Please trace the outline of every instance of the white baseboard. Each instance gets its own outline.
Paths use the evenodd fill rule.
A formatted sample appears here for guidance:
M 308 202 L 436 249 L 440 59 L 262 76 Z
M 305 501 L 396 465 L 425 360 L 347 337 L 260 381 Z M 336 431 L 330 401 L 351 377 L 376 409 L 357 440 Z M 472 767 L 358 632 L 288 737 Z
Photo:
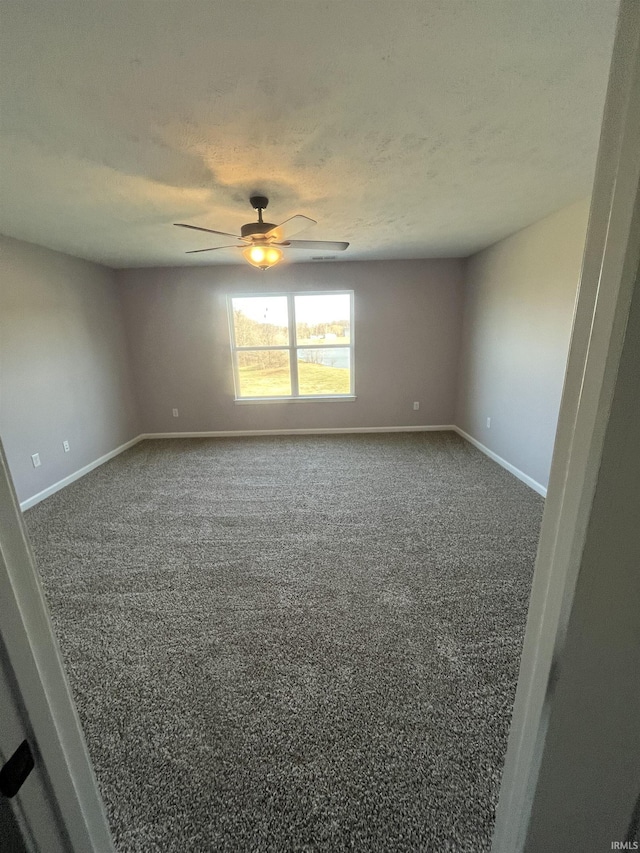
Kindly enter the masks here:
M 452 425 L 421 425 L 417 426 L 393 426 L 371 427 L 320 428 L 280 429 L 254 430 L 238 430 L 186 432 L 146 433 L 141 435 L 140 439 L 190 438 L 209 437 L 244 437 L 248 436 L 309 435 L 358 433 L 418 432 L 425 431 L 456 431 L 456 427 Z
M 358 427 L 253 430 L 236 430 L 185 432 L 143 433 L 104 455 L 24 501 L 19 504 L 22 511 L 26 510 L 138 443 L 145 439 L 228 437 L 294 435 L 310 435 L 364 433 L 415 432 L 434 431 L 454 431 L 478 449 L 544 497 L 546 497 L 547 489 L 485 446 L 466 432 L 454 425 L 414 425 L 404 426 Z
M 452 428 L 462 437 L 491 459 L 496 462 L 531 488 L 545 498 L 547 494 L 547 488 L 543 486 L 539 483 L 498 455 L 460 428 L 456 426 Z
M 145 437 L 139 434 L 138 436 L 107 453 L 38 493 L 20 503 L 21 510 L 26 510 L 103 464 L 141 441 Z

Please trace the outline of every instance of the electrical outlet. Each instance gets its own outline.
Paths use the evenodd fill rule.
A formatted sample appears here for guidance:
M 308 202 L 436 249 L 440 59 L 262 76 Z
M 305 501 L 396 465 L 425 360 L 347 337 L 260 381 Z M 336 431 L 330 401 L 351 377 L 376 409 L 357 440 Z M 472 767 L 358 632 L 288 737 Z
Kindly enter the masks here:
M 31 456 L 34 469 L 40 466 L 41 464 L 39 453 L 35 453 Z
M 68 440 L 64 440 L 63 443 L 63 448 L 65 453 L 67 453 L 70 451 L 70 447 L 69 442 Z
M 491 417 L 487 417 L 486 423 L 487 429 L 490 429 L 491 427 Z
M 414 401 L 416 402 L 413 402 L 413 410 L 415 411 L 419 410 L 420 404 L 418 401 Z
M 172 413 L 174 418 L 178 418 L 179 417 L 179 413 L 177 408 L 173 408 Z

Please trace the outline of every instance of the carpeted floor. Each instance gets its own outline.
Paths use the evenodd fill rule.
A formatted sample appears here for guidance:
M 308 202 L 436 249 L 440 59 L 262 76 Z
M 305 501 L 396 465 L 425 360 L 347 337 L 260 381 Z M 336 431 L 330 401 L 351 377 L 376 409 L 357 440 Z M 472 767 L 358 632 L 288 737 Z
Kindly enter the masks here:
M 543 499 L 451 432 L 145 441 L 25 513 L 60 644 L 119 851 L 381 851 L 488 852 L 514 694 Z

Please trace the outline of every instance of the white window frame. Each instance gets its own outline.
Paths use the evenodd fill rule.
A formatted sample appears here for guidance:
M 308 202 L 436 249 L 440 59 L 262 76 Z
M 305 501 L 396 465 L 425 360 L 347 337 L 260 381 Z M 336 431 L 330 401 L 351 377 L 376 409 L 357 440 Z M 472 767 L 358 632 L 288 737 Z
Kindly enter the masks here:
M 332 291 L 301 291 L 287 292 L 235 293 L 227 295 L 227 313 L 228 317 L 236 403 L 316 402 L 321 401 L 351 401 L 355 399 L 354 295 L 354 290 L 343 289 Z M 299 345 L 296 342 L 295 296 L 336 296 L 338 295 L 350 295 L 350 327 L 349 344 L 332 345 L 327 343 Z M 287 300 L 288 320 L 288 344 L 268 346 L 238 346 L 236 342 L 233 313 L 233 300 L 244 298 L 271 298 L 284 296 Z M 298 367 L 296 355 L 298 350 L 307 349 L 350 349 L 350 389 L 348 394 L 318 395 L 299 395 Z M 290 368 L 292 394 L 287 396 L 262 396 L 258 397 L 240 396 L 238 353 L 243 352 L 276 350 L 288 352 Z

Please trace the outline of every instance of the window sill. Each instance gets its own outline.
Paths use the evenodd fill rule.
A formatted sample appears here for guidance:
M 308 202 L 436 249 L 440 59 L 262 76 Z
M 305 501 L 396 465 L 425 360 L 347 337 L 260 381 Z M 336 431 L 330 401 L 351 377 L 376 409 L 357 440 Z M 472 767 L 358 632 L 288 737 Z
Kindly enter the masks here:
M 355 395 L 338 395 L 334 396 L 314 396 L 292 397 L 274 397 L 252 398 L 235 398 L 234 403 L 242 405 L 252 404 L 293 403 L 318 402 L 351 402 L 357 400 Z

